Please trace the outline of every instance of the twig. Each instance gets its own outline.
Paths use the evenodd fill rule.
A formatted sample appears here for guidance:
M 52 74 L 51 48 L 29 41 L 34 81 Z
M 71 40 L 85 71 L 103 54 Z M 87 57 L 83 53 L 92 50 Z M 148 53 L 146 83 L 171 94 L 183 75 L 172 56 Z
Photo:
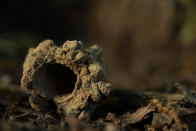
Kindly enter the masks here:
M 165 88 L 166 86 L 165 92 L 168 93 L 172 93 L 173 91 L 173 85 L 171 81 L 168 76 L 168 74 L 164 71 L 160 72 L 162 73 L 162 77 L 165 83 Z

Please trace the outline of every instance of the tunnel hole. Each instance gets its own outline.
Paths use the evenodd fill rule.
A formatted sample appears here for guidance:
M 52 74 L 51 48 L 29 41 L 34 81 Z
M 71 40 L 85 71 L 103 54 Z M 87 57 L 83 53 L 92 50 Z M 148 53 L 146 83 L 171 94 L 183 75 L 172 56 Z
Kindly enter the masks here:
M 33 88 L 39 91 L 49 98 L 52 98 L 56 96 L 61 95 L 72 93 L 73 90 L 75 86 L 76 80 L 77 82 L 77 77 L 73 71 L 69 68 L 63 65 L 59 64 L 47 64 L 45 65 L 39 69 L 39 70 L 35 75 L 33 81 Z

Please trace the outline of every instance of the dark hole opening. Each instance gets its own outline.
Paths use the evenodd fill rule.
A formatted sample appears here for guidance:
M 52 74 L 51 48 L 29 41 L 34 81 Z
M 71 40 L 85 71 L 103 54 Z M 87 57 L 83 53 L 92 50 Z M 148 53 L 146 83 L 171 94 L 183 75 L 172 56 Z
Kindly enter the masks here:
M 73 71 L 69 68 L 63 65 L 59 64 L 47 64 L 41 68 L 40 69 L 35 75 L 34 79 L 33 80 L 33 88 L 40 91 L 41 92 L 46 96 L 50 98 L 60 95 L 72 93 L 73 89 L 74 89 L 77 78 L 77 77 Z

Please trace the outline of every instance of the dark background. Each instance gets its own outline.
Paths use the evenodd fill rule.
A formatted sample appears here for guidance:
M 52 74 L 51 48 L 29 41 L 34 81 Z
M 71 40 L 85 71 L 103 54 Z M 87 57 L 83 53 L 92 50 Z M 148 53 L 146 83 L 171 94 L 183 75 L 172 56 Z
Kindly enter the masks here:
M 196 74 L 196 45 L 195 41 L 196 35 L 196 3 L 192 0 L 150 0 L 146 1 L 142 0 L 106 0 L 94 1 L 90 0 L 31 0 L 1 0 L 0 7 L 0 85 L 12 84 L 13 85 L 19 85 L 22 74 L 22 65 L 29 47 L 35 47 L 40 42 L 46 39 L 50 39 L 54 40 L 56 44 L 62 44 L 67 40 L 81 40 L 87 46 L 94 44 L 100 45 L 104 50 L 102 58 L 107 68 L 107 79 L 112 82 L 114 88 L 119 87 L 124 88 L 147 89 L 163 89 L 169 85 L 176 81 L 183 81 L 189 83 L 193 87 L 195 86 Z

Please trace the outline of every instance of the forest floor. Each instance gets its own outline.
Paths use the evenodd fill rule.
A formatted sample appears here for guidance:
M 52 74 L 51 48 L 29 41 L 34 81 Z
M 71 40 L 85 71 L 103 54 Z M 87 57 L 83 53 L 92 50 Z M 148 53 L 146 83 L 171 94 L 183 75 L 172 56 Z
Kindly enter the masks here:
M 42 112 L 38 112 L 32 109 L 29 104 L 28 97 L 20 88 L 20 86 L 10 85 L 2 86 L 0 89 L 0 130 L 4 131 L 19 130 L 27 130 L 31 131 L 36 130 L 69 130 L 73 131 L 86 130 L 110 131 L 127 130 L 133 130 L 137 131 L 144 130 L 178 130 L 180 131 L 189 129 L 190 130 L 196 130 L 196 97 L 194 92 L 190 92 L 188 88 L 178 82 L 174 87 L 173 85 L 174 90 L 172 93 L 152 91 L 141 91 L 127 90 L 119 88 L 120 89 L 115 88 L 113 91 L 112 96 L 101 103 L 97 107 L 92 116 L 90 121 L 86 122 L 84 121 L 80 121 L 74 118 L 61 116 L 54 111 Z

